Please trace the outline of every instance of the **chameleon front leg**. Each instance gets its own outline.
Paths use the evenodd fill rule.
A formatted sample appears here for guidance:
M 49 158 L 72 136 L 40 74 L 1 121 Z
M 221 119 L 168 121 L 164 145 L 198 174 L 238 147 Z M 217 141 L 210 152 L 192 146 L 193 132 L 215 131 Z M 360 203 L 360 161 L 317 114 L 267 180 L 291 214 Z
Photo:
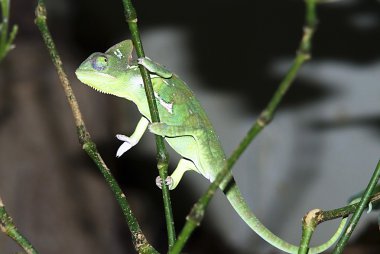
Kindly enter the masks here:
M 189 170 L 193 170 L 197 172 L 198 172 L 198 170 L 192 161 L 182 158 L 179 162 L 176 168 L 171 175 L 172 176 L 168 176 L 165 180 L 165 184 L 169 187 L 169 190 L 172 190 L 176 188 L 182 178 L 184 173 Z M 163 181 L 159 175 L 156 179 L 156 185 L 160 188 L 162 188 Z
M 138 60 L 138 64 L 142 65 L 148 70 L 152 73 L 156 74 L 161 77 L 164 78 L 168 79 L 172 77 L 172 72 L 171 72 L 161 65 L 157 63 L 146 57 L 144 58 L 139 58 Z
M 117 157 L 119 157 L 126 152 L 135 145 L 137 144 L 146 130 L 149 124 L 149 122 L 147 118 L 143 117 L 141 117 L 132 135 L 129 137 L 125 135 L 119 134 L 116 135 L 116 138 L 122 141 L 124 141 L 117 151 L 116 156 Z

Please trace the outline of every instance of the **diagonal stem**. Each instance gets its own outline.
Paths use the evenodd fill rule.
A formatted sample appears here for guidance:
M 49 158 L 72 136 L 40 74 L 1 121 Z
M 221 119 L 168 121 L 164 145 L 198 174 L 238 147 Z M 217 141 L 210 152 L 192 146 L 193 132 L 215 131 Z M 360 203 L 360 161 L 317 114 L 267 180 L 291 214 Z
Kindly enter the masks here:
M 317 24 L 315 9 L 316 0 L 306 0 L 306 12 L 304 32 L 295 60 L 266 107 L 260 115 L 239 145 L 228 159 L 227 164 L 218 175 L 213 183 L 209 187 L 207 191 L 201 197 L 193 207 L 187 217 L 187 221 L 179 235 L 177 241 L 169 253 L 172 254 L 176 254 L 180 253 L 192 233 L 200 224 L 206 209 L 210 201 L 221 182 L 228 182 L 233 176 L 229 174 L 232 167 L 240 157 L 247 147 L 260 132 L 266 126 L 271 122 L 278 107 L 284 96 L 290 87 L 304 62 L 310 59 L 311 49 L 311 41 Z
M 334 249 L 333 254 L 341 254 L 348 241 L 360 218 L 365 208 L 367 207 L 371 197 L 370 197 L 379 181 L 380 175 L 380 161 L 379 161 L 367 187 L 363 194 L 360 202 L 349 222 L 347 227 L 346 230 L 338 241 L 338 242 Z
M 133 242 L 136 250 L 140 253 L 158 253 L 148 242 L 143 233 L 128 203 L 125 195 L 122 191 L 116 180 L 113 176 L 109 169 L 105 164 L 97 150 L 95 145 L 92 141 L 84 123 L 77 101 L 66 74 L 63 69 L 62 63 L 47 25 L 47 11 L 43 0 L 39 0 L 36 9 L 36 17 L 35 22 L 39 29 L 59 77 L 60 81 L 73 114 L 78 133 L 78 138 L 80 143 L 85 151 L 98 167 L 110 188 L 112 190 L 117 201 L 120 206 L 131 233 Z
M 316 9 L 316 0 L 306 0 L 306 11 L 304 31 L 303 35 L 296 57 L 287 73 L 264 110 L 260 114 L 260 115 L 239 145 L 233 152 L 228 161 L 230 167 L 232 167 L 249 145 L 262 130 L 271 122 L 278 107 L 284 96 L 294 82 L 293 82 L 300 69 L 305 62 L 311 58 L 311 43 L 316 27 L 317 22 Z
M 27 254 L 38 254 L 37 250 L 33 247 L 31 243 L 21 234 L 13 222 L 12 218 L 10 216 L 7 212 L 3 203 L 0 196 L 0 231 L 4 232 L 6 234 L 22 247 Z

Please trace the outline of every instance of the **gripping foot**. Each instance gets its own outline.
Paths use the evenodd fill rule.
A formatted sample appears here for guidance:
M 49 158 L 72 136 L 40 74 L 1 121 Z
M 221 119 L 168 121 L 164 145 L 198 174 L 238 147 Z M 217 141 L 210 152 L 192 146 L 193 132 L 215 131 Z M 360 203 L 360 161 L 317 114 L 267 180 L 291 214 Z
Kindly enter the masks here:
M 159 176 L 157 176 L 155 181 L 157 186 L 161 189 L 162 189 L 162 186 L 163 182 L 168 186 L 169 190 L 172 190 L 173 188 L 173 181 L 172 177 L 168 176 L 165 180 L 166 181 L 162 181 L 161 177 Z

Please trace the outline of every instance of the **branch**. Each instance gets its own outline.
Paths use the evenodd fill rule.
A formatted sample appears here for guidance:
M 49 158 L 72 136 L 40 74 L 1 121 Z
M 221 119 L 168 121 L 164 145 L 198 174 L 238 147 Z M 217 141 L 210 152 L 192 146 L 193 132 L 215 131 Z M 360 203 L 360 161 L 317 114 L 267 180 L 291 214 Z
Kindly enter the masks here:
M 313 233 L 318 223 L 318 217 L 321 212 L 322 211 L 318 209 L 314 209 L 305 215 L 302 222 L 302 236 L 299 249 L 297 254 L 307 254 L 309 250 L 309 244 Z
M 132 4 L 131 0 L 122 0 L 124 8 L 124 13 L 130 30 L 133 43 L 135 47 L 138 58 L 144 58 L 145 56 L 137 24 L 137 14 Z M 167 185 L 163 184 L 162 188 L 164 207 L 168 236 L 168 241 L 169 249 L 172 247 L 176 239 L 175 229 L 171 203 L 170 198 L 169 190 Z M 147 71 L 143 65 L 139 65 L 140 70 L 142 78 L 143 78 L 144 86 L 148 102 L 152 122 L 160 122 L 160 120 L 152 84 L 148 70 Z M 169 156 L 166 150 L 163 137 L 156 135 L 157 158 L 158 162 L 157 165 L 160 176 L 162 180 L 166 179 L 168 175 L 167 171 L 168 167 Z
M 311 211 L 306 215 L 305 215 L 303 219 L 302 230 L 302 237 L 300 247 L 298 254 L 307 254 L 309 244 L 313 233 L 318 225 L 324 222 L 329 220 L 333 220 L 339 218 L 345 218 L 356 211 L 359 207 L 361 202 L 358 201 L 363 194 L 362 194 L 357 198 L 353 199 L 350 204 L 344 207 L 328 211 L 323 211 L 319 209 L 315 209 Z M 375 186 L 376 193 L 370 197 L 369 202 L 374 206 L 380 205 L 380 185 L 377 186 Z M 342 251 L 344 246 L 342 246 L 339 251 L 341 251 L 336 253 L 339 253 Z M 375 170 L 374 175 L 377 174 Z
M 327 211 L 325 211 L 321 212 L 320 216 L 318 219 L 318 224 L 319 224 L 326 221 L 331 220 L 342 217 L 346 217 L 355 212 L 358 208 L 360 204 L 360 202 L 355 202 L 355 203 L 339 208 Z M 378 192 L 370 197 L 369 203 L 370 203 L 374 206 L 376 206 L 380 204 L 380 192 Z
M 228 161 L 230 169 L 234 165 L 248 146 L 263 129 L 271 122 L 278 107 L 284 96 L 291 86 L 302 65 L 311 58 L 311 43 L 313 35 L 315 31 L 317 22 L 315 0 L 306 0 L 306 12 L 304 30 L 303 36 L 297 52 L 297 54 L 290 68 L 283 79 L 278 88 L 264 110 L 262 111 L 260 115 L 234 152 L 233 152 Z
M 14 45 L 12 44 L 14 40 L 18 30 L 18 26 L 16 25 L 13 26 L 10 34 L 8 37 L 9 17 L 10 5 L 10 1 L 8 0 L 0 0 L 0 5 L 2 12 L 2 21 L 0 24 L 0 63 L 9 52 L 11 50 L 14 48 Z
M 148 242 L 143 233 L 128 203 L 125 195 L 122 191 L 120 187 L 98 152 L 95 143 L 91 140 L 89 132 L 87 130 L 84 122 L 75 96 L 73 92 L 69 81 L 66 74 L 63 69 L 62 63 L 47 25 L 47 11 L 43 0 L 39 0 L 36 9 L 36 17 L 35 22 L 39 29 L 57 72 L 73 115 L 78 134 L 79 143 L 88 155 L 94 162 L 103 175 L 107 183 L 113 192 L 116 199 L 121 208 L 126 221 L 130 230 L 135 249 L 140 253 L 158 253 Z
M 223 168 L 216 178 L 214 182 L 210 185 L 208 189 L 193 207 L 187 217 L 187 221 L 178 237 L 178 240 L 170 251 L 170 254 L 177 254 L 181 251 L 192 233 L 200 224 L 209 202 L 222 182 L 229 182 L 232 177 L 230 170 L 248 146 L 261 131 L 266 126 L 271 122 L 278 107 L 284 96 L 292 84 L 299 70 L 305 61 L 309 60 L 311 56 L 311 41 L 317 24 L 315 5 L 316 4 L 315 0 L 307 0 L 306 5 L 306 12 L 304 32 L 295 60 L 266 107 L 261 113 L 259 117 L 230 157 L 227 162 L 227 166 Z
M 27 254 L 38 254 L 38 253 L 31 244 L 18 230 L 14 224 L 12 219 L 5 209 L 5 207 L 0 196 L 0 230 L 6 234 L 11 238 L 24 249 Z
M 370 200 L 370 197 L 379 181 L 380 175 L 380 161 L 379 161 L 374 172 L 368 185 L 362 196 L 360 201 L 358 204 L 358 206 L 355 211 L 349 222 L 346 230 L 338 241 L 338 242 L 334 249 L 333 254 L 338 254 L 342 253 L 343 250 L 349 239 L 359 220 L 365 208 L 367 207 Z

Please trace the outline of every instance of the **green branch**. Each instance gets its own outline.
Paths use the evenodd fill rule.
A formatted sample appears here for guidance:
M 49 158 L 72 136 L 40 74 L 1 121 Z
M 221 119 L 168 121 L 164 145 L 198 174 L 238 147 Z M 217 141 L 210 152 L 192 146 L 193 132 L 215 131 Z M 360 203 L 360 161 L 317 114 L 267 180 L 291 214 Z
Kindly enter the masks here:
M 302 226 L 302 236 L 298 252 L 298 254 L 307 254 L 309 250 L 309 245 L 312 235 L 315 230 L 315 229 L 318 224 L 318 217 L 321 211 L 322 210 L 316 209 L 314 209 L 305 215 L 303 219 Z
M 27 254 L 38 254 L 38 253 L 31 244 L 18 230 L 14 224 L 12 219 L 9 214 L 8 214 L 2 201 L 0 196 L 0 230 L 6 234 L 11 238 L 23 248 Z
M 131 32 L 131 37 L 134 45 L 136 49 L 136 53 L 139 58 L 144 58 L 145 56 L 137 24 L 137 14 L 130 0 L 123 0 L 124 12 L 129 28 Z M 175 230 L 169 191 L 168 187 L 163 183 L 162 188 L 164 208 L 168 235 L 168 241 L 169 249 L 172 247 L 176 239 L 176 235 Z M 143 65 L 139 65 L 140 70 L 142 78 L 143 78 L 144 86 L 149 106 L 152 122 L 160 122 L 160 120 L 152 84 L 148 70 L 147 71 Z M 156 139 L 157 157 L 158 162 L 157 166 L 161 179 L 166 179 L 168 175 L 168 166 L 169 156 L 166 150 L 163 137 L 156 135 Z
M 347 206 L 335 209 L 328 211 L 323 211 L 319 209 L 315 209 L 311 211 L 303 218 L 302 231 L 302 237 L 298 254 L 307 254 L 309 247 L 310 240 L 313 233 L 318 225 L 326 221 L 333 220 L 339 218 L 345 218 L 356 211 L 360 206 L 360 200 L 364 193 L 363 191 L 359 196 L 354 198 Z M 376 193 L 375 193 L 369 198 L 368 202 L 371 203 L 376 208 L 380 203 L 380 185 L 375 185 L 374 189 Z M 344 246 L 338 248 L 340 254 Z M 375 170 L 373 177 L 378 174 Z M 339 244 L 336 245 L 339 246 Z
M 306 12 L 304 32 L 295 60 L 266 107 L 255 122 L 237 148 L 229 158 L 226 167 L 219 173 L 214 182 L 210 185 L 208 189 L 193 207 L 187 217 L 187 221 L 179 235 L 176 243 L 170 251 L 170 254 L 177 254 L 181 251 L 192 233 L 200 224 L 209 202 L 222 182 L 229 182 L 232 177 L 230 171 L 232 167 L 253 140 L 261 131 L 261 130 L 271 122 L 278 107 L 284 96 L 292 84 L 300 68 L 311 56 L 311 42 L 316 26 L 317 20 L 315 11 L 315 0 L 308 0 L 306 3 Z
M 0 62 L 2 61 L 4 57 L 8 54 L 8 52 L 14 48 L 13 44 L 12 44 L 14 40 L 18 30 L 18 26 L 16 25 L 13 26 L 10 35 L 8 35 L 9 20 L 10 2 L 9 0 L 0 0 L 0 4 L 2 16 L 2 21 L 0 24 Z
M 379 161 L 374 172 L 368 185 L 361 198 L 361 200 L 358 205 L 358 206 L 355 211 L 349 222 L 345 232 L 342 235 L 334 249 L 333 254 L 338 254 L 342 253 L 343 250 L 349 239 L 359 220 L 364 210 L 368 205 L 372 194 L 376 186 L 379 181 L 380 175 L 380 161 Z
M 342 217 L 346 217 L 355 212 L 358 208 L 360 204 L 360 202 L 355 202 L 355 203 L 347 205 L 347 206 L 327 211 L 322 211 L 318 220 L 318 224 L 319 224 L 325 221 L 331 220 Z M 374 206 L 378 206 L 380 203 L 380 190 L 378 190 L 378 192 L 371 196 L 369 203 L 370 203 Z
M 62 63 L 47 25 L 47 11 L 43 0 L 39 0 L 36 9 L 36 17 L 35 22 L 39 29 L 59 77 L 62 86 L 66 95 L 66 97 L 71 108 L 77 129 L 79 142 L 88 155 L 98 167 L 110 188 L 113 192 L 116 199 L 121 208 L 126 220 L 132 236 L 132 240 L 134 244 L 135 248 L 138 253 L 158 253 L 148 242 L 143 233 L 128 203 L 125 195 L 110 171 L 105 164 L 97 150 L 95 145 L 92 141 L 84 123 L 76 98 L 73 92 L 69 81 L 66 74 L 63 69 Z
M 290 68 L 269 102 L 256 121 L 241 142 L 235 151 L 233 152 L 228 161 L 229 167 L 233 166 L 256 136 L 271 122 L 278 107 L 284 96 L 291 86 L 302 65 L 311 58 L 311 43 L 313 35 L 315 31 L 317 22 L 315 0 L 306 0 L 306 12 L 304 30 L 303 36 L 297 52 L 297 54 Z

